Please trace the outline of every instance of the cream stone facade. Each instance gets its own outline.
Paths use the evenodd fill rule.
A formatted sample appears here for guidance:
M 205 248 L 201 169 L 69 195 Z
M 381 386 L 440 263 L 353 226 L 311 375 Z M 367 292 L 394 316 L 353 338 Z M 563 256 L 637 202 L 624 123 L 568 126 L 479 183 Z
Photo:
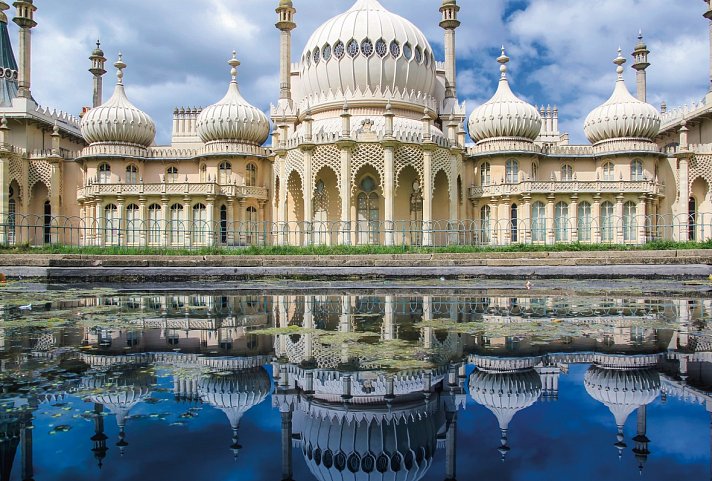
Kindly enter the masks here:
M 461 6 L 454 0 L 444 0 L 440 8 L 445 60 L 439 62 L 426 36 L 409 21 L 390 12 L 376 0 L 357 0 L 347 11 L 325 22 L 311 35 L 296 63 L 292 63 L 291 33 L 297 26 L 295 5 L 290 0 L 279 0 L 276 10 L 280 42 L 280 93 L 267 116 L 241 96 L 237 81 L 239 62 L 234 54 L 229 61 L 230 73 L 226 95 L 210 107 L 174 110 L 171 145 L 155 145 L 155 125 L 150 116 L 131 103 L 124 89 L 126 63 L 119 55 L 116 86 L 110 100 L 102 101 L 106 58 L 98 43 L 89 60 L 94 81 L 93 104 L 80 118 L 38 106 L 31 93 L 31 35 L 36 7 L 31 0 L 20 0 L 14 20 L 20 28 L 18 67 L 10 42 L 5 14 L 0 19 L 0 174 L 4 186 L 0 198 L 0 235 L 5 243 L 190 247 L 209 246 L 348 244 L 418 245 L 595 242 L 641 244 L 655 239 L 704 240 L 712 237 L 712 124 L 709 119 L 712 94 L 693 107 L 660 110 L 647 103 L 646 74 L 649 50 L 640 35 L 632 56 L 637 76 L 635 97 L 623 81 L 625 59 L 620 51 L 614 62 L 619 73 L 610 99 L 590 113 L 583 127 L 589 144 L 571 146 L 568 135 L 558 130 L 559 109 L 532 106 L 512 93 L 507 77 L 510 60 L 503 49 L 499 59 L 501 78 L 494 96 L 468 116 L 457 95 L 456 34 Z M 707 17 L 712 34 L 712 7 L 707 0 Z M 0 1 L 0 12 L 10 7 Z

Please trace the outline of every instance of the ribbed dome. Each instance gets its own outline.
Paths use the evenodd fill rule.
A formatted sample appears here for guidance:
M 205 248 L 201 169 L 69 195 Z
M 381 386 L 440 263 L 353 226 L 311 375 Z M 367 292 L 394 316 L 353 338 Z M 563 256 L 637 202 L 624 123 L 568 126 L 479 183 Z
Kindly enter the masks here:
M 118 80 L 115 90 L 111 98 L 101 106 L 89 110 L 84 116 L 81 122 L 81 134 L 89 144 L 106 143 L 130 144 L 148 148 L 153 143 L 156 133 L 156 127 L 151 117 L 133 105 L 126 96 L 123 83 L 123 69 L 127 67 L 120 55 L 118 60 L 114 65 L 118 70 L 117 74 Z
M 224 98 L 215 104 L 204 109 L 199 115 L 196 123 L 197 131 L 202 141 L 206 143 L 215 142 L 231 142 L 258 145 L 262 145 L 269 135 L 270 124 L 265 114 L 245 100 L 240 93 L 236 79 L 238 62 L 233 51 L 233 58 L 228 62 L 231 67 L 232 80 L 229 86 L 228 91 Z
M 661 384 L 659 374 L 651 369 L 637 369 L 633 370 L 607 369 L 596 366 L 591 366 L 586 373 L 584 379 L 585 388 L 589 395 L 596 400 L 606 405 L 614 416 L 618 427 L 623 426 L 631 413 L 639 407 L 652 403 L 661 392 Z
M 372 92 L 374 98 L 396 97 L 395 91 L 420 94 L 428 99 L 433 95 L 436 83 L 435 62 L 432 49 L 424 34 L 409 21 L 388 11 L 376 0 L 358 0 L 348 11 L 329 20 L 317 29 L 308 40 L 301 59 L 301 73 L 304 97 L 308 97 L 312 107 L 318 105 L 320 95 L 333 94 L 333 100 L 343 99 L 346 92 Z
M 659 133 L 661 122 L 661 117 L 656 108 L 632 96 L 627 87 L 623 78 L 623 65 L 625 61 L 619 49 L 619 56 L 614 62 L 617 66 L 618 77 L 613 94 L 606 102 L 592 111 L 587 117 L 584 124 L 584 131 L 589 141 L 594 144 L 608 140 L 623 138 L 630 139 L 646 139 L 651 140 Z
M 496 416 L 501 430 L 507 430 L 510 423 L 516 413 L 533 405 L 539 398 L 542 392 L 541 378 L 534 369 L 514 372 L 490 372 L 475 370 L 471 375 L 469 381 L 470 394 L 474 401 L 486 407 Z
M 241 418 L 245 412 L 264 401 L 271 391 L 271 385 L 269 377 L 263 367 L 238 371 L 225 375 L 217 375 L 201 378 L 198 384 L 198 392 L 202 401 L 222 410 L 227 416 L 233 429 L 237 428 Z
M 380 480 L 399 481 L 416 481 L 422 479 L 430 467 L 437 444 L 438 421 L 431 415 L 420 408 L 420 412 L 388 419 L 384 414 L 382 420 L 376 416 L 358 421 L 345 422 L 337 416 L 324 417 L 307 414 L 303 436 L 303 453 L 308 466 L 313 476 L 320 481 L 376 481 Z
M 494 96 L 487 102 L 475 109 L 470 116 L 468 125 L 470 136 L 474 142 L 478 142 L 500 138 L 515 139 L 529 141 L 535 140 L 541 131 L 542 121 L 539 113 L 535 107 L 515 96 L 510 87 L 506 75 L 507 69 L 506 65 L 509 61 L 502 48 L 502 55 L 497 59 L 500 64 L 501 76 L 498 88 Z

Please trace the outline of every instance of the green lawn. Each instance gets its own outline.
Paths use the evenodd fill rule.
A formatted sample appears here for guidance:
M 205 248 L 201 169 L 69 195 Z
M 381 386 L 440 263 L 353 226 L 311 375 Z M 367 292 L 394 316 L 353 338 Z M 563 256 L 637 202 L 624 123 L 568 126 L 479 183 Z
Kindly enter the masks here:
M 555 252 L 616 251 L 674 250 L 693 249 L 712 249 L 712 239 L 704 242 L 681 242 L 658 241 L 639 246 L 600 244 L 587 244 L 577 243 L 546 245 L 516 244 L 508 246 L 464 246 L 430 247 L 396 246 L 391 247 L 379 246 L 315 246 L 307 247 L 277 246 L 233 248 L 222 247 L 187 249 L 175 248 L 97 247 L 44 246 L 40 247 L 32 247 L 28 245 L 14 246 L 0 246 L 0 254 L 72 254 L 95 255 L 194 255 L 202 256 L 209 255 L 359 255 L 396 254 L 464 253 L 525 252 Z

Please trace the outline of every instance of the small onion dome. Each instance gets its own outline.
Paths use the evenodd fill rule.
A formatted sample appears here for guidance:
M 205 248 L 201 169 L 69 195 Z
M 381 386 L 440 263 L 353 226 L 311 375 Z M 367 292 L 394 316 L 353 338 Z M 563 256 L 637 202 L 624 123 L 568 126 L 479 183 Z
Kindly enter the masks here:
M 533 368 L 521 371 L 509 372 L 489 372 L 478 370 L 473 371 L 469 380 L 469 386 L 470 394 L 473 400 L 489 409 L 496 416 L 501 430 L 507 430 L 509 424 L 516 413 L 533 405 L 540 398 L 542 391 L 542 383 L 539 375 Z
M 540 133 L 542 124 L 541 116 L 535 107 L 515 96 L 511 89 L 506 75 L 507 69 L 506 65 L 510 59 L 505 55 L 504 46 L 501 55 L 497 60 L 500 64 L 501 77 L 498 88 L 494 96 L 487 102 L 475 109 L 469 117 L 469 130 L 471 139 L 476 142 L 500 138 L 514 139 L 528 141 L 534 141 Z
M 103 57 L 104 55 L 104 53 L 102 49 L 101 50 L 101 45 L 99 40 L 98 39 L 96 43 L 96 47 L 92 52 L 92 57 Z
M 247 102 L 240 93 L 237 82 L 237 67 L 241 64 L 236 58 L 236 52 L 233 52 L 233 57 L 228 63 L 231 67 L 232 80 L 229 86 L 228 91 L 224 98 L 215 104 L 204 109 L 198 117 L 196 125 L 198 134 L 204 143 L 216 142 L 231 142 L 258 145 L 263 145 L 270 133 L 270 124 L 265 114 L 257 108 Z
M 148 147 L 153 143 L 156 132 L 156 127 L 150 116 L 133 105 L 127 97 L 124 89 L 123 78 L 126 65 L 119 53 L 119 59 L 114 65 L 117 69 L 117 75 L 118 81 L 114 93 L 110 99 L 102 105 L 88 111 L 84 116 L 81 122 L 81 133 L 85 140 L 91 144 L 104 143 L 133 144 L 142 147 Z
M 661 381 L 658 373 L 651 369 L 636 369 L 632 370 L 610 369 L 605 369 L 598 366 L 591 366 L 585 374 L 584 383 L 586 390 L 591 397 L 607 406 L 615 417 L 616 425 L 620 428 L 624 425 L 629 415 L 639 407 L 652 403 L 661 392 Z
M 584 131 L 589 141 L 594 144 L 608 140 L 623 138 L 630 139 L 642 139 L 651 140 L 659 133 L 661 122 L 661 117 L 656 108 L 651 105 L 636 98 L 628 91 L 623 76 L 624 69 L 623 65 L 626 61 L 619 48 L 618 57 L 613 61 L 617 66 L 618 77 L 613 94 L 604 104 L 596 108 L 588 115 L 584 124 Z

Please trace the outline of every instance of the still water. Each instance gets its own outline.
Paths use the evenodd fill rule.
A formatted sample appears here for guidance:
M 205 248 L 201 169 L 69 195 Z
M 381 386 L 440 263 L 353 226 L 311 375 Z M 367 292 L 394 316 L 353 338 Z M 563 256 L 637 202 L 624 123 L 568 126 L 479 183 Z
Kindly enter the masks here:
M 44 289 L 20 284 L 2 286 L 0 342 L 0 480 L 400 480 L 710 480 L 712 389 L 712 337 L 708 330 L 712 304 L 704 288 L 665 294 L 619 293 L 615 290 L 564 290 L 566 286 L 528 291 L 500 287 L 443 292 L 391 291 L 225 292 L 122 292 L 106 289 Z

